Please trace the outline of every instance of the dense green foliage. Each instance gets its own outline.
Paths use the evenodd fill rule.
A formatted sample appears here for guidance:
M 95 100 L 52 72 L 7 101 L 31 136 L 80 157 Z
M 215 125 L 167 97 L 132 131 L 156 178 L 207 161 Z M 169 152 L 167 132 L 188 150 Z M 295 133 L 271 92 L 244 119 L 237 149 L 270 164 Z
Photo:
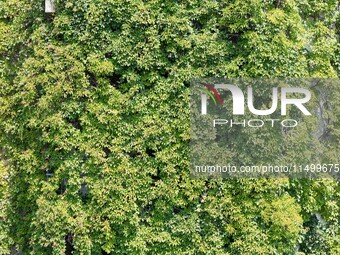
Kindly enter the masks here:
M 7 209 L 9 200 L 8 195 L 8 187 L 7 183 L 8 173 L 3 161 L 0 161 L 0 254 L 8 254 L 10 245 L 10 240 L 8 230 L 9 230 L 8 225 Z
M 9 166 L 0 165 L 0 254 L 6 254 L 8 249 L 14 247 L 24 254 L 61 254 L 72 252 L 76 254 L 228 254 L 232 255 L 275 254 L 340 254 L 339 233 L 339 185 L 334 180 L 242 179 L 191 179 L 189 172 L 189 81 L 196 77 L 337 77 L 339 73 L 339 45 L 338 41 L 339 17 L 336 0 L 276 0 L 184 1 L 56 0 L 56 15 L 44 14 L 43 1 L 29 0 L 0 0 L 0 147 Z M 340 105 L 334 105 L 334 115 L 330 116 L 329 139 L 340 144 Z M 315 212 L 320 213 L 326 224 L 315 218 Z M 339 158 L 339 149 L 329 158 Z M 1 178 L 8 170 L 9 180 Z M 333 97 L 338 98 L 340 93 L 334 93 Z

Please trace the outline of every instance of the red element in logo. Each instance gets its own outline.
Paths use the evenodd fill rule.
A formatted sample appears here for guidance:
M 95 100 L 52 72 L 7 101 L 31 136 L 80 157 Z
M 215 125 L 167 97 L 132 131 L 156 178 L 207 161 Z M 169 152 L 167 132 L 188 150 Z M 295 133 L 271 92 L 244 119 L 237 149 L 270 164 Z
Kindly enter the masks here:
M 221 106 L 223 105 L 221 98 L 219 94 L 215 88 L 210 85 L 206 83 L 200 83 L 202 84 L 209 90 L 213 92 L 215 95 Z

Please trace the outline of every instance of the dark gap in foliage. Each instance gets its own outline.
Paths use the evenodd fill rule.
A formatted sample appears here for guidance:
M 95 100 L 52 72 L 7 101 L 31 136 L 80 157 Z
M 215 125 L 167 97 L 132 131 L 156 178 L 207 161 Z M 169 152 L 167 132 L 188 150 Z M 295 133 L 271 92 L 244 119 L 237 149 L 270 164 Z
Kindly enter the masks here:
M 229 240 L 224 243 L 223 248 L 226 250 L 228 250 L 231 242 L 232 244 L 234 242 L 234 238 L 231 236 L 229 236 Z
M 88 199 L 88 191 L 89 189 L 86 182 L 83 182 L 81 185 L 81 187 L 79 191 L 79 193 L 83 202 L 86 203 Z
M 48 179 L 51 178 L 54 174 L 54 169 L 53 168 L 49 168 L 45 173 L 46 181 L 50 180 Z
M 120 82 L 121 82 L 121 77 L 122 79 L 121 75 L 120 75 L 116 73 L 115 73 L 112 75 L 108 76 L 110 83 L 111 86 L 119 88 L 118 87 Z
M 106 76 L 106 78 L 108 78 L 110 85 L 114 87 L 119 88 L 119 84 L 121 83 L 122 76 L 119 74 L 115 73 L 109 76 Z M 99 84 L 98 83 L 96 78 L 94 74 L 90 73 L 89 71 L 85 71 L 85 73 L 88 78 L 90 84 L 94 87 L 98 87 Z
M 81 185 L 80 189 L 78 193 L 80 196 L 84 204 L 85 203 L 86 203 L 88 199 L 89 188 L 86 182 L 84 181 Z M 83 178 L 88 175 L 85 173 L 81 173 L 80 176 L 80 178 Z
M 81 131 L 82 129 L 82 127 L 79 120 L 72 120 L 69 118 L 65 118 L 65 121 L 70 124 L 76 129 L 77 129 Z
M 177 60 L 177 55 L 176 57 L 175 53 L 171 52 L 168 52 L 166 55 L 166 57 L 169 63 L 171 64 L 175 64 Z
M 82 155 L 82 161 L 83 159 L 82 164 L 89 159 L 89 158 L 83 150 Z M 82 172 L 82 174 L 83 174 L 83 173 Z
M 25 208 L 20 206 L 19 208 L 18 206 L 18 210 L 17 210 L 20 216 L 24 217 L 25 216 L 29 213 L 28 212 Z
M 113 55 L 112 52 L 108 52 L 104 54 L 105 58 L 110 59 L 111 59 Z
M 284 127 L 283 125 L 282 129 L 282 133 L 285 135 L 286 135 L 290 132 L 288 131 L 291 131 L 295 129 L 292 127 Z
M 141 207 L 141 219 L 143 220 L 146 216 L 150 215 L 151 212 L 155 210 L 155 206 L 153 202 L 154 201 L 148 201 L 146 205 Z M 145 225 L 148 224 L 146 221 L 143 221 Z
M 224 137 L 223 134 L 222 136 L 220 132 L 216 132 L 215 138 L 214 141 L 217 142 L 221 141 Z
M 168 79 L 170 75 L 170 71 L 168 70 L 163 70 L 159 73 L 160 75 L 160 76 L 166 79 Z
M 37 84 L 36 87 L 37 94 L 40 96 L 44 95 L 43 90 L 43 88 L 41 84 Z
M 111 152 L 109 148 L 105 147 L 104 146 L 103 151 L 105 154 L 105 158 L 109 158 L 111 154 Z
M 55 13 L 46 13 L 45 16 L 45 20 L 48 22 L 53 22 L 55 15 Z
M 320 140 L 330 140 L 332 136 L 332 130 L 330 128 L 326 128 L 325 130 L 319 139 Z
M 284 8 L 285 6 L 285 4 L 286 0 L 274 0 L 274 2 L 275 8 L 279 9 L 280 8 Z
M 304 240 L 299 246 L 299 251 L 303 252 L 306 254 L 310 254 L 314 251 L 321 250 L 325 253 L 322 254 L 331 254 L 331 251 L 329 247 L 326 243 L 327 243 L 326 236 L 328 228 L 329 227 L 327 223 L 323 221 L 321 215 L 317 213 L 313 213 L 308 221 L 304 222 L 303 227 L 308 230 L 307 231 L 304 236 Z M 319 215 L 319 219 L 318 217 L 317 215 Z
M 132 151 L 127 152 L 127 155 L 132 158 L 136 158 L 137 156 L 141 156 L 141 153 L 136 151 L 130 150 Z
M 73 234 L 69 234 L 65 236 L 66 249 L 65 254 L 65 255 L 69 255 L 73 254 L 73 251 L 75 251 L 74 245 L 73 244 L 74 236 Z
M 57 41 L 64 42 L 65 40 L 64 34 L 60 33 L 56 34 L 54 37 Z
M 109 253 L 105 252 L 102 248 L 101 253 L 103 255 L 109 255 Z
M 196 20 L 191 20 L 191 21 L 193 28 L 195 28 L 197 30 L 201 30 L 203 28 L 203 24 L 198 20 L 194 19 Z
M 189 88 L 190 88 L 191 84 L 191 82 L 186 80 L 183 82 L 184 87 Z
M 97 87 L 98 85 L 97 81 L 96 80 L 96 79 L 93 74 L 87 71 L 85 71 L 85 74 L 88 78 L 90 85 L 95 86 L 93 87 Z
M 149 157 L 153 157 L 154 159 L 156 151 L 155 150 L 150 148 L 146 148 L 146 153 Z
M 10 248 L 10 255 L 20 255 L 20 253 L 15 246 L 14 246 Z
M 67 178 L 66 178 L 60 183 L 59 187 L 56 192 L 59 196 L 60 195 L 64 194 L 65 190 L 66 192 L 67 184 Z
M 239 33 L 227 33 L 227 36 L 228 38 L 231 42 L 236 44 L 237 42 L 238 44 L 241 34 Z
M 173 214 L 178 214 L 183 211 L 183 208 L 179 207 L 176 207 L 176 205 L 173 209 Z
M 151 175 L 151 177 L 153 181 L 152 187 L 153 186 L 155 186 L 156 182 L 160 180 L 161 180 L 161 172 L 159 167 L 158 166 L 157 171 L 155 175 Z
M 4 164 L 5 167 L 9 165 L 9 159 L 10 158 L 6 157 L 6 149 L 1 149 L 0 147 L 0 155 L 1 153 L 0 158 L 0 160 L 3 160 Z
M 82 131 L 82 127 L 81 122 L 79 118 L 80 117 L 79 114 L 76 109 L 68 110 L 66 107 L 64 110 L 64 121 L 69 124 L 73 126 L 74 128 L 79 130 Z M 83 103 L 78 107 L 81 108 L 83 110 L 85 109 L 84 105 L 86 104 L 84 103 Z M 79 110 L 80 112 L 80 109 Z
M 153 207 L 149 205 L 146 206 L 142 208 L 141 218 L 144 218 L 142 217 L 146 216 L 147 213 L 152 210 Z

